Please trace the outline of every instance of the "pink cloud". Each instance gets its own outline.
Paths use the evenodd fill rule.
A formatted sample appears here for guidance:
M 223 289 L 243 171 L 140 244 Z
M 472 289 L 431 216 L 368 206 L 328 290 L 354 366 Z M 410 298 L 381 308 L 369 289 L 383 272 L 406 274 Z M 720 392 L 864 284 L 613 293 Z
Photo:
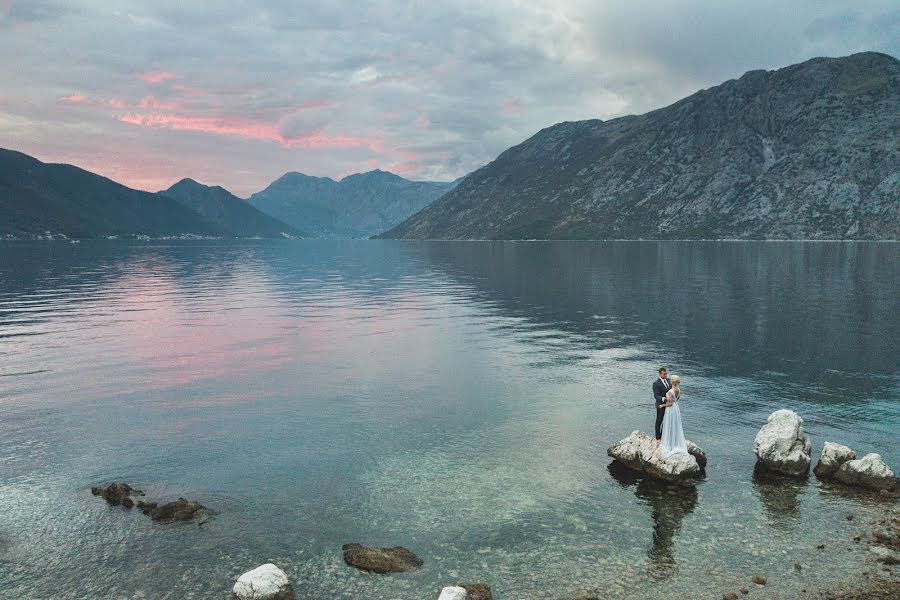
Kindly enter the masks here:
M 516 113 L 521 112 L 522 108 L 519 98 L 511 97 L 504 100 L 501 106 L 505 113 Z
M 179 108 L 178 104 L 174 102 L 167 102 L 158 100 L 152 96 L 146 96 L 140 100 L 137 106 L 144 109 L 148 108 L 164 110 L 174 110 Z
M 438 73 L 445 73 L 456 70 L 457 66 L 455 62 L 450 61 L 446 61 L 436 65 L 432 68 L 433 72 Z
M 144 81 L 149 83 L 158 84 L 169 80 L 179 78 L 176 74 L 170 72 L 161 71 L 157 72 L 142 72 L 137 75 Z
M 383 146 L 379 140 L 353 136 L 332 136 L 320 131 L 305 132 L 292 136 L 286 136 L 279 132 L 278 127 L 270 123 L 254 121 L 238 117 L 216 117 L 175 114 L 144 114 L 129 113 L 115 117 L 120 121 L 133 125 L 152 128 L 164 128 L 224 135 L 276 142 L 286 147 L 298 146 L 310 149 L 329 148 L 368 148 L 374 152 L 383 152 Z
M 124 108 L 125 104 L 121 99 L 117 98 L 112 98 L 107 101 L 108 106 L 115 109 L 120 109 Z
M 80 104 L 86 102 L 86 98 L 83 94 L 74 93 L 67 96 L 61 97 L 59 101 L 74 104 Z

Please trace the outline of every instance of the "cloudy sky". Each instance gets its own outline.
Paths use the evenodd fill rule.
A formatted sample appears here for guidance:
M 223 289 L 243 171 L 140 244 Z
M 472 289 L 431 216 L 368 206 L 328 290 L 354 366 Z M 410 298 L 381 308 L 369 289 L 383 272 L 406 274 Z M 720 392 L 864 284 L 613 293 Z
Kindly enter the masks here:
M 157 191 L 186 176 L 248 196 L 288 170 L 336 178 L 379 167 L 415 179 L 452 179 L 478 167 L 541 128 L 563 120 L 609 118 L 656 108 L 752 69 L 780 67 L 816 56 L 839 56 L 872 49 L 900 56 L 900 9 L 895 1 L 781 0 L 487 0 L 302 2 L 219 0 L 201 3 L 188 0 L 0 0 L 0 146 L 20 150 L 50 162 L 70 162 L 137 188 Z

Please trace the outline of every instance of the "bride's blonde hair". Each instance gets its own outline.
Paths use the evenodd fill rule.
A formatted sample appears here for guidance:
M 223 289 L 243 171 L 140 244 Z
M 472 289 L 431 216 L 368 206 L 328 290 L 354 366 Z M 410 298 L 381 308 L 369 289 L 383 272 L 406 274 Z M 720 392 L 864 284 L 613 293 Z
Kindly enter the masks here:
M 677 387 L 680 383 L 681 379 L 678 375 L 671 375 L 670 380 L 672 387 Z

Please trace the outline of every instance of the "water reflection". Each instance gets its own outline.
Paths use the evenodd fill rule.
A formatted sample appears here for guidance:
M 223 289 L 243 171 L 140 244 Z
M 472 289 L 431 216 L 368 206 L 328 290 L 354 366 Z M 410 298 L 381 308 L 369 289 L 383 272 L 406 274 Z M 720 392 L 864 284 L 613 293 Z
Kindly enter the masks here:
M 800 516 L 800 498 L 808 484 L 807 476 L 793 477 L 772 472 L 758 463 L 754 468 L 752 481 L 755 493 L 763 505 L 770 526 L 776 529 L 789 532 L 795 527 Z
M 717 243 L 560 243 L 408 244 L 409 255 L 427 258 L 431 264 L 476 290 L 476 298 L 502 306 L 505 313 L 525 317 L 547 329 L 569 332 L 568 344 L 592 349 L 644 343 L 670 360 L 710 376 L 750 378 L 761 377 L 777 386 L 785 401 L 832 406 L 840 415 L 838 426 L 849 427 L 854 420 L 882 420 L 885 406 L 866 406 L 874 398 L 897 397 L 895 373 L 900 333 L 900 295 L 896 294 L 900 244 Z M 736 412 L 756 409 L 751 387 L 745 393 L 728 395 L 721 401 Z M 887 405 L 895 423 L 900 419 L 900 408 Z
M 650 514 L 653 524 L 652 541 L 647 550 L 647 574 L 656 581 L 671 578 L 677 571 L 677 563 L 675 557 L 675 539 L 681 529 L 683 519 L 696 509 L 698 498 L 697 488 L 692 485 L 682 485 L 663 482 L 638 474 L 613 461 L 608 467 L 609 474 L 622 486 L 634 490 L 634 494 L 641 504 L 650 508 Z

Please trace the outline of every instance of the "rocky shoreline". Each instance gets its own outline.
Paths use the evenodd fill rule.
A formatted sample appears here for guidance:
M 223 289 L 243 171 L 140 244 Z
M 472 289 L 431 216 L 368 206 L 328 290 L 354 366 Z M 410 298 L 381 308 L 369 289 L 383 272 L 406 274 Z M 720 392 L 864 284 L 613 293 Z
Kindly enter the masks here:
M 898 479 L 877 453 L 871 453 L 858 460 L 853 449 L 831 442 L 825 442 L 813 473 L 826 485 L 865 495 L 868 499 L 888 503 L 881 517 L 860 526 L 860 533 L 852 538 L 852 544 L 865 545 L 870 570 L 826 590 L 802 589 L 798 597 L 843 600 L 870 598 L 876 600 L 900 597 L 900 581 L 896 568 L 900 563 L 900 514 L 897 510 Z M 692 489 L 696 503 L 696 488 L 706 476 L 707 455 L 698 445 L 688 441 L 688 452 L 662 458 L 654 439 L 644 432 L 635 431 L 606 451 L 613 460 L 608 468 L 611 476 L 625 486 L 644 480 L 677 492 L 676 497 L 682 497 Z M 804 431 L 802 418 L 791 410 L 780 410 L 772 413 L 754 440 L 753 451 L 757 458 L 754 477 L 772 477 L 792 481 L 807 477 L 812 460 L 812 443 Z M 102 497 L 110 506 L 137 508 L 157 522 L 168 523 L 195 521 L 202 525 L 206 516 L 215 513 L 199 503 L 182 498 L 163 504 L 134 499 L 145 494 L 122 481 L 90 489 L 93 495 Z M 427 562 L 405 547 L 368 547 L 356 542 L 342 545 L 341 553 L 344 564 L 375 577 L 388 577 L 421 570 Z M 237 577 L 231 593 L 235 600 L 294 600 L 301 585 L 292 583 L 287 574 L 273 563 L 265 563 Z M 465 583 L 447 583 L 435 592 L 435 600 L 493 600 L 494 596 L 489 582 Z M 745 574 L 743 583 L 721 593 L 723 600 L 734 600 L 750 596 L 753 590 L 766 592 L 769 581 L 766 573 Z M 576 595 L 560 596 L 548 594 L 541 597 L 556 600 L 598 600 L 605 597 L 601 589 Z M 825 561 L 836 548 L 821 544 L 817 546 Z M 793 567 L 798 573 L 803 571 L 803 564 L 796 562 Z M 857 520 L 855 515 L 847 514 L 847 521 Z M 664 527 L 656 532 L 664 537 Z

